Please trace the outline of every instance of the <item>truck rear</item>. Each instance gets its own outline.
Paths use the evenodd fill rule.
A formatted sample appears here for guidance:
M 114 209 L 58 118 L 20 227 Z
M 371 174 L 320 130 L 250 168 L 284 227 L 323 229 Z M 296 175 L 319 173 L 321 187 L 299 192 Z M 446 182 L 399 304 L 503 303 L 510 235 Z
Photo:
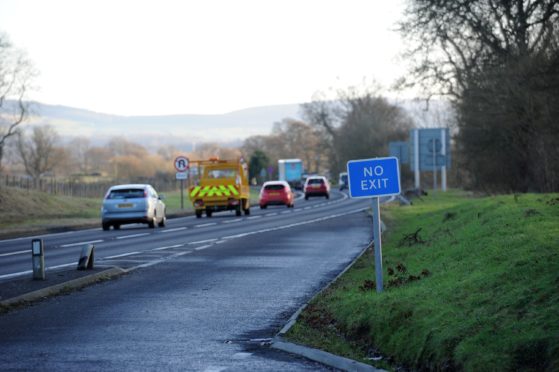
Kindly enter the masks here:
M 278 162 L 278 166 L 279 180 L 288 182 L 292 188 L 297 189 L 302 189 L 303 183 L 302 179 L 303 169 L 303 164 L 301 159 L 279 159 Z
M 250 214 L 250 190 L 248 178 L 248 167 L 244 159 L 222 160 L 215 158 L 205 160 L 191 161 L 191 166 L 198 167 L 196 185 L 189 186 L 189 197 L 194 206 L 196 217 L 201 218 L 204 212 L 207 217 L 211 217 L 213 212 L 224 211 L 228 210 L 234 211 L 238 217 L 244 212 L 246 215 Z

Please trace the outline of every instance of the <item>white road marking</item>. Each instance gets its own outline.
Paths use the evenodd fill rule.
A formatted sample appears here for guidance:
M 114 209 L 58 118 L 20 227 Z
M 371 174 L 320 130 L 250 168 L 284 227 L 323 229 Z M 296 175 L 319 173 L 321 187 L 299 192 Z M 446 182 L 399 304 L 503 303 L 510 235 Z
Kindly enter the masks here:
M 255 219 L 262 218 L 262 216 L 251 216 L 253 217 L 249 217 L 246 219 L 250 220 Z
M 212 246 L 213 245 L 205 245 L 203 246 L 202 246 L 194 248 L 197 251 L 203 250 Z
M 217 241 L 219 239 L 209 239 L 200 241 L 193 242 L 189 242 L 188 245 L 202 244 L 206 243 L 213 242 Z
M 246 359 L 254 354 L 246 352 L 238 352 L 233 355 L 233 359 L 241 360 L 242 359 Z
M 287 214 L 292 212 L 290 211 L 283 211 L 285 212 L 281 212 L 281 214 Z
M 161 233 L 165 233 L 178 231 L 185 230 L 188 228 L 186 227 L 180 227 L 178 228 L 168 229 L 161 231 Z
M 184 246 L 184 244 L 179 244 L 177 245 L 169 246 L 157 248 L 152 249 L 152 251 L 157 251 L 169 249 L 178 248 Z
M 117 258 L 124 257 L 136 254 L 140 254 L 142 252 L 137 251 L 135 252 L 131 252 L 123 254 L 111 256 L 105 257 L 102 259 L 112 259 Z
M 264 215 L 266 216 L 274 216 L 278 214 L 279 213 L 270 213 L 268 214 Z
M 209 366 L 202 372 L 220 372 L 224 371 L 228 369 L 228 367 L 214 366 Z
M 81 242 L 75 243 L 62 245 L 60 246 L 61 248 L 70 247 L 76 246 L 89 244 L 98 243 L 104 242 L 104 240 L 93 240 L 95 241 L 91 241 Z
M 207 224 L 196 225 L 194 226 L 198 228 L 203 227 L 213 226 L 217 224 L 218 223 L 205 223 Z
M 30 274 L 34 271 L 30 270 L 29 270 L 27 271 L 19 272 L 10 274 L 0 275 L 0 279 L 5 279 L 12 278 L 25 275 Z
M 127 235 L 125 236 L 116 237 L 116 239 L 125 239 L 138 237 L 150 235 L 150 233 L 142 233 L 140 234 Z
M 142 264 L 139 265 L 129 269 L 128 271 L 131 271 L 135 269 L 142 268 L 146 268 L 167 261 L 167 260 L 179 257 L 183 255 L 189 254 L 193 253 L 190 251 L 186 251 L 184 252 L 180 252 L 171 256 L 152 261 Z
M 54 269 L 66 267 L 72 266 L 76 266 L 77 268 L 77 263 L 67 263 L 69 264 L 64 264 L 50 267 L 47 269 Z
M 244 220 L 242 219 L 235 219 L 231 220 L 227 220 L 222 222 L 223 223 L 231 223 L 240 222 Z
M 5 257 L 15 255 L 29 253 L 32 251 L 30 250 L 23 250 L 25 251 L 20 251 L 12 252 L 8 253 L 0 254 L 0 257 Z

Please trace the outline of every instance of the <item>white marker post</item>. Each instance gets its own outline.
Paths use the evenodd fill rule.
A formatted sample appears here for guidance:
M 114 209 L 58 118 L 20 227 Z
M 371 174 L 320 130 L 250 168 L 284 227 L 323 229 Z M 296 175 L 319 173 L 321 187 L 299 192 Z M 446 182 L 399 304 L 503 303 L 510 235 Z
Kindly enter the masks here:
M 373 228 L 375 255 L 375 266 L 376 288 L 377 293 L 381 293 L 383 289 L 382 250 L 379 196 L 399 195 L 401 191 L 400 186 L 400 179 L 398 159 L 395 157 L 388 158 L 381 158 L 357 160 L 348 161 L 347 165 L 349 192 L 351 198 L 372 198 L 373 220 Z

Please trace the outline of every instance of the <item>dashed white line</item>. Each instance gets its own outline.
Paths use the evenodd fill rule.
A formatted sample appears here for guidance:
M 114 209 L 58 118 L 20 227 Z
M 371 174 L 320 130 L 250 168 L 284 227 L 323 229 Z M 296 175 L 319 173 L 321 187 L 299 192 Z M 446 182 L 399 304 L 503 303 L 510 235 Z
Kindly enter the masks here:
M 224 223 L 231 223 L 240 222 L 244 220 L 242 219 L 234 219 L 232 220 L 228 220 L 222 222 Z
M 201 244 L 212 242 L 218 241 L 217 240 L 219 239 L 213 238 L 215 239 L 210 239 L 199 241 L 191 242 L 187 243 L 190 245 Z
M 77 246 L 81 245 L 99 243 L 104 242 L 104 240 L 93 240 L 95 241 L 90 241 L 74 243 L 62 245 L 59 247 L 63 248 Z
M 178 231 L 185 230 L 188 228 L 186 227 L 178 227 L 180 228 L 167 229 L 160 232 L 163 233 L 174 232 Z
M 117 255 L 112 256 L 104 257 L 104 259 L 111 259 L 124 257 L 136 254 L 140 254 L 142 252 L 135 251 L 137 252 L 131 252 L 123 254 Z
M 249 217 L 246 219 L 251 220 L 261 218 L 263 217 L 261 216 L 251 216 L 253 217 Z
M 116 237 L 116 239 L 125 239 L 138 237 L 150 235 L 150 233 L 142 233 L 140 234 L 127 235 L 125 236 Z
M 270 214 L 266 214 L 266 216 L 274 216 L 278 214 L 279 213 L 268 213 Z
M 197 251 L 203 250 L 212 246 L 213 245 L 205 245 L 203 246 L 202 246 L 194 248 Z
M 198 228 L 203 227 L 213 226 L 217 224 L 218 223 L 205 223 L 207 224 L 196 225 L 194 226 Z
M 8 253 L 0 254 L 0 257 L 5 257 L 15 255 L 29 253 L 32 251 L 30 250 L 23 250 L 25 251 L 20 251 L 12 252 Z
M 184 246 L 184 244 L 177 244 L 177 245 L 161 247 L 152 249 L 152 251 L 157 251 L 169 249 L 178 248 Z

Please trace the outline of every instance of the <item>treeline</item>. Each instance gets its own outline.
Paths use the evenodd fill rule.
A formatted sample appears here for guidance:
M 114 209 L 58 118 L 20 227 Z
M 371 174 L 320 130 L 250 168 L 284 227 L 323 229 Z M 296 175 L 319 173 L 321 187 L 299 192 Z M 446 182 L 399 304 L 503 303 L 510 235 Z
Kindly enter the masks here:
M 85 181 L 104 179 L 121 180 L 129 182 L 134 182 L 147 179 L 158 179 L 162 181 L 173 181 L 176 173 L 173 162 L 178 155 L 186 155 L 193 159 L 203 159 L 213 156 L 219 156 L 224 158 L 241 156 L 240 150 L 223 147 L 217 144 L 208 143 L 198 145 L 196 151 L 186 152 L 172 146 L 162 146 L 156 149 L 149 149 L 140 144 L 129 141 L 123 137 L 114 138 L 104 145 L 93 145 L 89 139 L 84 137 L 77 137 L 67 142 L 63 142 L 55 128 L 48 125 L 29 128 L 20 127 L 17 134 L 6 148 L 4 163 L 0 174 L 13 176 L 18 175 L 25 175 L 36 184 L 40 184 L 40 179 L 81 179 Z M 50 181 L 46 181 L 45 185 L 50 185 Z
M 511 1 L 467 0 L 448 1 L 428 0 L 409 0 L 405 19 L 401 24 L 401 31 L 411 46 L 409 56 L 414 68 L 407 82 L 423 87 L 427 96 L 442 95 L 451 99 L 457 114 L 456 156 L 464 185 L 474 189 L 495 192 L 550 192 L 559 190 L 559 51 L 559 0 L 515 0 Z
M 242 149 L 250 160 L 251 176 L 261 180 L 265 176 L 272 178 L 277 177 L 277 160 L 284 158 L 299 158 L 303 160 L 306 172 L 324 174 L 336 180 L 338 172 L 345 171 L 347 160 L 388 156 L 388 145 L 390 141 L 406 140 L 414 122 L 399 105 L 390 102 L 374 88 L 364 88 L 360 91 L 354 88 L 337 92 L 337 97 L 329 99 L 320 96 L 311 102 L 300 106 L 304 120 L 285 119 L 275 125 L 271 134 L 267 136 L 254 136 L 247 139 Z M 274 169 L 274 174 L 262 173 L 263 170 Z

